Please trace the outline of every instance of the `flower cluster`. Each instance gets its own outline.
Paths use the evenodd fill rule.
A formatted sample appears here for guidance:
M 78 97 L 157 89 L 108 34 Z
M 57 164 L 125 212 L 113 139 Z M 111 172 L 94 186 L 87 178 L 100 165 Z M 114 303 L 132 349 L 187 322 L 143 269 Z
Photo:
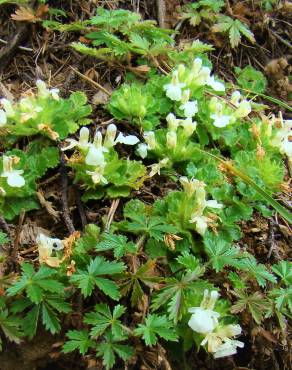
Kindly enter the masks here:
M 86 165 L 92 166 L 93 170 L 87 170 L 86 173 L 91 176 L 92 180 L 94 184 L 100 184 L 98 183 L 106 184 L 108 183 L 107 179 L 103 176 L 105 168 L 107 163 L 105 153 L 106 153 L 117 144 L 120 143 L 128 145 L 133 145 L 138 144 L 139 140 L 136 136 L 132 135 L 126 136 L 120 132 L 117 137 L 117 128 L 115 124 L 110 124 L 107 128 L 106 134 L 103 141 L 102 133 L 98 130 L 96 132 L 94 137 L 93 142 L 90 142 L 89 135 L 89 131 L 87 127 L 82 127 L 79 134 L 79 140 L 71 139 L 65 139 L 69 144 L 62 150 L 64 151 L 76 147 L 84 156 L 84 161 Z
M 238 118 L 242 118 L 246 117 L 250 114 L 251 110 L 251 103 L 247 100 L 242 97 L 239 91 L 234 91 L 231 96 L 230 101 L 224 102 L 226 101 L 220 99 L 216 97 L 212 97 L 210 101 L 209 106 L 211 113 L 210 117 L 213 121 L 214 126 L 220 128 L 225 127 L 230 124 L 234 123 Z M 230 105 L 226 104 L 229 103 Z
M 170 153 L 175 154 L 180 158 L 178 151 L 182 146 L 185 152 L 185 141 L 192 135 L 195 130 L 197 125 L 196 121 L 193 121 L 191 117 L 183 119 L 177 119 L 173 113 L 169 113 L 166 118 L 167 124 L 167 130 L 163 130 L 163 134 L 165 140 L 161 141 L 156 139 L 156 133 L 153 131 L 149 131 L 145 132 L 143 136 L 146 143 L 142 143 L 138 145 L 137 152 L 142 158 L 146 158 L 148 151 L 152 151 L 166 155 L 166 154 L 170 155 Z
M 189 221 L 191 223 L 195 223 L 196 227 L 196 231 L 201 235 L 204 235 L 205 231 L 207 230 L 208 224 L 214 220 L 208 215 L 204 215 L 206 208 L 214 208 L 219 209 L 223 208 L 223 205 L 215 200 L 206 200 L 206 195 L 205 186 L 206 186 L 204 182 L 194 179 L 189 180 L 188 178 L 183 176 L 179 179 L 186 193 L 189 197 L 195 195 L 196 203 L 195 208 Z
M 225 91 L 225 87 L 223 83 L 216 81 L 213 75 L 211 75 L 211 70 L 208 66 L 203 66 L 203 60 L 197 57 L 194 61 L 191 69 L 188 69 L 182 64 L 179 65 L 177 70 L 173 71 L 172 76 L 171 83 L 164 85 L 164 89 L 168 98 L 174 101 L 181 101 L 184 105 L 180 108 L 184 110 L 184 106 L 186 103 L 185 98 L 187 95 L 186 91 L 190 88 L 205 86 L 209 86 L 216 91 Z M 188 104 L 187 107 L 191 106 L 195 108 L 195 104 Z M 187 88 L 187 89 L 183 91 L 183 88 Z
M 0 103 L 3 108 L 4 109 L 0 109 L 0 127 L 5 126 L 8 122 L 8 118 L 14 118 L 19 115 L 19 120 L 23 123 L 31 119 L 35 119 L 37 116 L 43 109 L 37 102 L 34 96 L 28 96 L 20 99 L 19 103 L 17 107 L 9 100 L 5 98 L 0 99 Z M 59 89 L 54 88 L 52 89 L 48 89 L 45 82 L 41 80 L 37 80 L 36 85 L 38 89 L 38 98 L 45 99 L 51 97 L 55 100 L 59 100 Z
M 13 166 L 17 164 L 19 162 L 19 158 L 15 156 L 9 156 L 3 155 L 3 171 L 0 175 L 0 177 L 8 178 L 7 179 L 7 183 L 10 187 L 14 187 L 19 188 L 24 186 L 25 184 L 25 180 L 22 175 L 24 171 L 23 170 L 19 170 L 13 169 Z
M 192 315 L 188 323 L 189 327 L 194 331 L 205 336 L 200 345 L 207 345 L 208 352 L 213 353 L 215 359 L 235 354 L 238 347 L 243 349 L 244 343 L 237 340 L 231 339 L 231 338 L 241 334 L 241 327 L 238 325 L 221 325 L 219 321 L 220 313 L 214 310 L 215 305 L 219 295 L 217 291 L 211 291 L 205 290 L 204 293 L 203 299 L 199 307 L 193 307 L 188 310 Z

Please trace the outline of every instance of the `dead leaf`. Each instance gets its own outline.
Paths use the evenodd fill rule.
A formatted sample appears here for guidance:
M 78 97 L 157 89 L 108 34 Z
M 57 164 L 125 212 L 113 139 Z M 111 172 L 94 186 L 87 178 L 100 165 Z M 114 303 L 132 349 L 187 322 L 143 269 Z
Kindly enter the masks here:
M 49 7 L 48 5 L 40 5 L 35 12 L 32 8 L 20 6 L 11 17 L 14 21 L 25 21 L 33 23 L 35 23 L 43 20 L 44 16 L 48 13 Z

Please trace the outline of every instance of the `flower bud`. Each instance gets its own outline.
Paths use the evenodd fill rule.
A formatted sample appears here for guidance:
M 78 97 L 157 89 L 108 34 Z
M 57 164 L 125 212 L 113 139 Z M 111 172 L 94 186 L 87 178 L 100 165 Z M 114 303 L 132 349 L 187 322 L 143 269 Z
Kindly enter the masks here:
M 179 124 L 179 120 L 177 119 L 173 113 L 169 113 L 166 118 L 166 119 L 168 126 L 169 130 L 172 131 L 176 131 Z
M 172 149 L 174 149 L 176 147 L 177 143 L 177 137 L 176 132 L 172 131 L 169 131 L 166 136 L 167 144 L 167 148 Z
M 115 124 L 110 124 L 107 128 L 106 134 L 104 142 L 104 146 L 108 148 L 110 148 L 114 146 L 115 142 L 115 140 L 117 132 L 117 128 Z
M 147 131 L 149 132 L 145 132 L 143 137 L 144 137 L 145 140 L 148 145 L 148 149 L 150 150 L 154 150 L 156 148 L 156 144 L 155 133 L 152 131 Z

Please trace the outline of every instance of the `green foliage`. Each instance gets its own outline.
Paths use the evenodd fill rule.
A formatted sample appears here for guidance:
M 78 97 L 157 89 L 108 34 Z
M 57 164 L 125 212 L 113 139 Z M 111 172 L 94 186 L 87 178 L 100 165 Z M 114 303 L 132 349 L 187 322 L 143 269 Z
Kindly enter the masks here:
M 206 281 L 198 279 L 205 273 L 205 267 L 200 264 L 198 260 L 193 258 L 190 254 L 184 253 L 182 256 L 178 257 L 177 262 L 184 267 L 184 273 L 180 274 L 176 277 L 165 279 L 165 286 L 158 292 L 154 295 L 151 307 L 153 310 L 157 310 L 166 305 L 169 319 L 174 321 L 176 325 L 186 312 L 191 297 L 201 294 L 205 290 L 213 286 Z
M 241 40 L 242 36 L 245 36 L 251 43 L 255 43 L 255 39 L 253 33 L 249 30 L 248 26 L 237 19 L 233 19 L 229 17 L 224 15 L 221 15 L 217 17 L 217 22 L 212 28 L 213 32 L 224 33 L 228 33 L 229 38 L 232 49 L 238 46 Z
M 242 254 L 239 248 L 232 246 L 227 242 L 223 239 L 219 237 L 219 238 L 210 233 L 208 233 L 204 238 L 204 244 L 206 252 L 215 271 L 218 272 L 222 270 L 225 266 L 240 267 L 239 259 L 242 258 Z
M 124 214 L 125 220 L 118 224 L 120 229 L 136 234 L 142 234 L 159 241 L 163 240 L 165 233 L 176 233 L 176 228 L 169 224 L 165 223 L 165 219 L 161 217 L 152 215 L 151 212 L 151 208 L 147 209 L 147 206 L 142 202 L 138 200 L 130 200 L 126 205 L 124 209 Z
M 6 103 L 11 105 L 11 111 L 7 112 L 7 122 L 0 132 L 0 141 L 7 143 L 15 141 L 20 137 L 24 137 L 38 135 L 42 135 L 53 140 L 66 138 L 70 134 L 74 133 L 80 125 L 89 123 L 88 116 L 91 112 L 91 107 L 86 104 L 87 100 L 86 96 L 81 92 L 73 92 L 68 99 L 60 98 L 56 89 L 48 90 L 42 81 L 38 81 L 38 92 L 34 95 L 22 98 L 17 103 Z M 7 137 L 7 131 L 9 134 Z
M 79 354 L 85 355 L 88 351 L 90 347 L 94 347 L 94 341 L 90 339 L 89 334 L 86 330 L 79 331 L 75 330 L 71 330 L 65 335 L 70 339 L 64 344 L 63 348 L 63 352 L 66 353 L 73 352 L 71 351 L 77 350 L 81 353 Z
M 118 274 L 122 272 L 125 268 L 124 264 L 120 262 L 108 261 L 103 258 L 98 256 L 91 260 L 86 270 L 77 269 L 77 272 L 72 275 L 70 279 L 72 283 L 77 285 L 81 292 L 84 297 L 90 296 L 95 286 L 99 288 L 103 293 L 115 300 L 119 299 L 120 295 L 119 291 L 115 283 L 111 280 L 102 276 Z
M 155 58 L 159 56 L 164 56 L 172 49 L 173 39 L 169 36 L 172 31 L 158 28 L 153 21 L 142 21 L 140 14 L 121 9 L 113 10 L 109 10 L 102 8 L 97 8 L 97 16 L 93 16 L 90 20 L 82 22 L 78 21 L 67 25 L 54 21 L 47 21 L 43 23 L 45 27 L 63 32 L 80 31 L 90 32 L 84 36 L 91 41 L 93 48 L 79 42 L 71 44 L 74 49 L 83 54 L 92 56 L 102 60 L 113 62 L 124 62 L 131 59 L 133 55 L 137 55 L 147 59 L 150 62 L 155 65 Z
M 170 105 L 163 92 L 160 79 L 154 77 L 151 81 L 143 85 L 141 83 L 135 82 L 131 84 L 124 84 L 118 89 L 116 89 L 112 95 L 108 108 L 110 112 L 116 119 L 121 120 L 128 119 L 134 124 L 141 126 L 146 130 L 154 129 L 159 123 L 159 116 L 167 113 L 170 108 Z M 130 100 L 132 104 L 128 104 Z
M 10 313 L 5 303 L 4 297 L 0 297 L 0 333 L 3 332 L 6 338 L 18 344 L 21 342 L 21 338 L 23 334 L 21 330 L 21 322 L 19 318 L 19 317 L 10 314 Z M 0 337 L 0 351 L 2 351 L 2 341 Z
M 121 340 L 125 338 L 126 333 L 125 328 L 119 318 L 125 313 L 125 307 L 120 305 L 116 306 L 111 314 L 110 308 L 105 304 L 99 304 L 95 306 L 95 312 L 90 312 L 85 315 L 84 322 L 92 326 L 90 333 L 91 337 L 97 338 L 102 335 L 107 331 L 112 333 L 114 339 Z
M 266 89 L 267 81 L 265 77 L 261 72 L 256 70 L 251 66 L 249 65 L 242 69 L 238 67 L 235 67 L 235 72 L 237 77 L 236 80 L 238 85 L 242 88 L 246 90 L 249 90 L 255 93 L 264 93 Z
M 17 296 L 18 298 L 15 302 L 12 308 L 14 313 L 23 312 L 25 315 L 22 321 L 22 327 L 24 334 L 30 338 L 35 336 L 40 318 L 45 328 L 53 334 L 58 333 L 61 329 L 60 320 L 57 314 L 64 313 L 69 313 L 71 309 L 70 305 L 65 301 L 64 286 L 56 277 L 57 271 L 46 266 L 41 266 L 39 270 L 36 272 L 31 264 L 25 263 L 22 266 L 22 273 L 19 279 L 14 282 L 7 290 L 7 295 L 11 297 Z
M 178 337 L 176 333 L 172 323 L 168 320 L 166 316 L 161 316 L 154 314 L 149 314 L 145 319 L 145 324 L 139 324 L 137 329 L 135 329 L 135 334 L 139 336 L 140 335 L 148 346 L 152 346 L 156 344 L 159 336 L 165 340 L 170 341 L 177 341 Z
M 270 306 L 269 302 L 265 299 L 262 294 L 258 292 L 252 293 L 247 293 L 242 290 L 238 290 L 233 293 L 238 299 L 236 303 L 232 306 L 231 311 L 233 313 L 238 313 L 248 309 L 256 323 L 260 324 L 263 319 L 263 317 L 268 310 L 269 310 Z
M 102 237 L 102 240 L 96 245 L 95 250 L 98 252 L 102 251 L 113 250 L 114 257 L 118 259 L 122 257 L 128 253 L 135 253 L 137 250 L 137 246 L 134 242 L 129 242 L 126 236 L 122 235 L 116 235 L 108 233 L 104 233 Z
M 36 180 L 42 177 L 48 169 L 56 167 L 59 162 L 58 148 L 51 146 L 46 146 L 40 141 L 35 141 L 28 145 L 25 151 L 14 149 L 6 152 L 5 155 L 9 157 L 16 158 L 17 164 L 13 166 L 13 170 L 19 170 L 23 171 L 24 185 L 19 188 L 16 193 L 15 188 L 9 185 L 6 177 L 0 177 L 0 187 L 3 189 L 4 195 L 0 195 L 0 211 L 6 219 L 11 220 L 23 210 L 27 211 L 33 209 L 38 208 L 38 204 L 36 201 L 35 194 L 37 187 Z M 0 162 L 0 170 L 4 170 L 3 163 Z
M 143 284 L 151 288 L 153 288 L 155 284 L 161 280 L 157 275 L 156 277 L 154 272 L 155 262 L 149 259 L 145 264 L 140 266 L 135 272 L 127 272 L 121 276 L 121 281 L 120 286 L 122 295 L 130 295 L 131 306 L 136 306 L 141 300 L 144 294 L 142 287 L 142 283 Z
M 98 356 L 102 357 L 104 366 L 105 366 L 106 370 L 113 368 L 114 365 L 116 360 L 116 356 L 120 357 L 122 360 L 126 361 L 130 359 L 133 355 L 134 352 L 132 347 L 124 344 L 122 344 L 114 339 L 111 333 L 106 333 L 104 341 L 99 344 L 97 350 L 97 356 Z

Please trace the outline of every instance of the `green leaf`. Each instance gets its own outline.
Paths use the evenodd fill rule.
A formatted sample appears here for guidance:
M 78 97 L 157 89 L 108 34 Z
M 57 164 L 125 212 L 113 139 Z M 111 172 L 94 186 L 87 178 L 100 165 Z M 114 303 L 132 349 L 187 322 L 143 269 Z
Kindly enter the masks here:
M 63 347 L 63 352 L 65 353 L 74 352 L 72 351 L 77 350 L 79 351 L 81 355 L 85 355 L 88 352 L 89 348 L 93 347 L 95 342 L 91 340 L 87 331 L 85 330 L 78 331 L 76 330 L 69 330 L 66 335 L 69 339 L 70 340 L 66 341 Z
M 117 340 L 125 338 L 125 331 L 121 322 L 119 319 L 125 312 L 125 307 L 120 305 L 115 306 L 112 314 L 109 308 L 106 304 L 99 304 L 95 306 L 95 311 L 86 314 L 84 321 L 87 324 L 93 325 L 90 332 L 91 337 L 95 338 L 100 336 L 106 332 L 104 331 L 109 331 L 113 334 L 113 338 Z
M 135 331 L 135 335 L 142 336 L 143 340 L 145 341 L 146 345 L 151 346 L 155 345 L 157 343 L 158 337 L 160 337 L 168 341 L 177 341 L 178 337 L 173 325 L 167 318 L 165 315 L 161 316 L 154 314 L 149 314 L 145 319 L 145 324 L 139 324 Z
M 249 65 L 242 69 L 238 67 L 235 67 L 235 70 L 237 77 L 236 79 L 239 86 L 242 88 L 246 89 L 251 90 L 255 93 L 264 93 L 266 89 L 267 81 L 263 74 L 252 67 L 252 66 Z
M 99 252 L 100 251 L 113 250 L 115 258 L 120 258 L 129 253 L 134 253 L 137 251 L 137 247 L 135 243 L 131 242 L 129 242 L 126 236 L 122 235 L 116 235 L 108 233 L 104 233 L 102 236 L 102 241 L 98 243 L 96 247 L 95 246 L 95 250 Z
M 272 266 L 272 271 L 281 278 L 281 279 L 287 286 L 292 285 L 292 263 L 289 261 L 285 261 L 283 260 Z
M 97 345 L 97 356 L 101 356 L 103 359 L 103 363 L 105 366 L 106 370 L 110 369 L 114 366 L 115 362 L 115 353 L 125 361 L 129 360 L 132 357 L 133 353 L 133 348 L 129 346 L 122 344 L 121 344 L 114 339 L 111 333 L 107 333 L 105 336 L 105 340 Z
M 276 279 L 274 275 L 269 272 L 265 266 L 265 265 L 261 264 L 257 264 L 256 259 L 252 256 L 248 257 L 250 258 L 245 258 L 240 261 L 240 268 L 243 270 L 248 272 L 248 274 L 256 279 L 258 283 L 261 287 L 265 287 L 266 285 L 266 281 L 269 281 L 273 283 L 276 283 Z
M 222 270 L 226 266 L 231 266 L 238 267 L 238 259 L 242 257 L 241 252 L 240 254 L 240 249 L 231 245 L 224 240 L 215 236 L 214 234 L 210 233 L 206 233 L 204 237 L 204 244 L 206 252 L 210 260 L 215 271 L 218 272 Z
M 241 290 L 235 290 L 234 293 L 238 299 L 236 303 L 232 306 L 231 311 L 233 313 L 238 313 L 248 309 L 257 324 L 260 324 L 266 311 L 269 309 L 269 302 L 265 299 L 261 293 L 257 292 L 249 294 Z
M 251 43 L 255 43 L 255 39 L 253 33 L 249 30 L 248 26 L 241 22 L 237 19 L 234 20 L 228 16 L 220 15 L 217 18 L 217 22 L 212 28 L 213 32 L 225 33 L 227 32 L 229 33 L 229 37 L 232 48 L 238 46 L 241 40 L 241 36 L 244 35 Z
M 98 256 L 94 260 L 90 260 L 90 262 L 87 267 L 87 271 L 81 270 L 77 270 L 77 272 L 71 276 L 71 282 L 75 283 L 80 288 L 82 293 L 84 297 L 88 297 L 92 292 L 95 285 L 99 287 L 104 293 L 114 299 L 119 299 L 119 292 L 115 283 L 108 279 L 100 277 L 102 275 L 111 275 L 121 273 L 125 269 L 125 265 L 120 262 L 108 261 L 103 258 Z
M 54 335 L 54 334 L 58 333 L 61 329 L 60 323 L 58 318 L 57 316 L 49 306 L 44 303 L 42 305 L 42 322 L 45 327 L 47 331 L 51 331 L 49 332 Z

